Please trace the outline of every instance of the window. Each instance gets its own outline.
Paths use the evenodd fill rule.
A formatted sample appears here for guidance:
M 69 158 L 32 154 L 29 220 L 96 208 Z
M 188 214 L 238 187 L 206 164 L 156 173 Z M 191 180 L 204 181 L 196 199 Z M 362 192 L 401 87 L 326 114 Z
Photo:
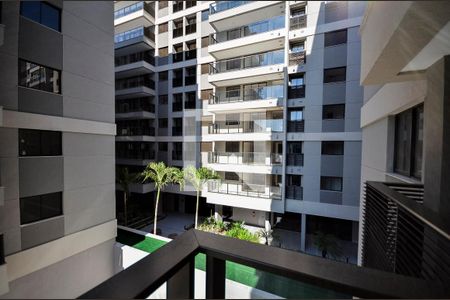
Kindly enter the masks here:
M 226 142 L 225 147 L 225 152 L 230 153 L 235 153 L 239 152 L 239 142 Z
M 202 21 L 207 21 L 209 18 L 209 10 L 205 10 L 201 12 L 201 21 L 204 22 Z
M 18 81 L 20 86 L 40 90 L 59 94 L 61 93 L 60 84 L 60 78 L 61 71 L 57 70 L 30 62 L 20 59 L 19 60 L 19 77 Z
M 298 75 L 296 75 L 290 76 L 289 81 L 290 79 L 290 86 L 293 87 L 299 87 L 304 85 L 304 78 L 302 74 Z
M 230 181 L 239 181 L 239 175 L 237 173 L 231 172 L 225 172 L 225 180 Z
M 169 151 L 168 150 L 168 143 L 166 142 L 158 142 L 158 151 L 165 152 Z
M 168 79 L 168 71 L 163 71 L 158 73 L 159 79 L 159 81 L 167 81 Z
M 138 2 L 120 9 L 115 11 L 114 14 L 114 19 L 117 19 L 130 14 L 137 11 L 142 10 L 144 7 L 144 3 L 142 2 Z
M 225 124 L 228 126 L 239 125 L 240 123 L 240 115 L 238 114 L 227 114 Z
M 164 48 L 159 48 L 159 56 L 162 57 L 167 57 L 168 55 L 168 47 L 162 47 Z
M 288 146 L 287 144 L 288 149 L 288 153 L 291 154 L 299 154 L 303 153 L 302 148 L 302 142 L 288 142 Z
M 38 1 L 21 1 L 20 12 L 22 16 L 39 23 L 47 27 L 54 29 L 54 30 L 61 31 L 61 10 L 47 3 Z
M 206 37 L 202 37 L 201 42 L 201 47 L 204 48 L 209 46 L 209 38 L 207 35 Z
M 158 121 L 158 127 L 161 128 L 167 128 L 168 126 L 168 119 L 166 118 L 159 118 Z
M 394 170 L 395 172 L 405 176 L 413 177 L 418 179 L 422 179 L 422 166 L 423 144 L 423 105 L 420 105 L 396 115 L 395 120 L 395 137 Z
M 122 42 L 135 38 L 139 37 L 144 35 L 144 27 L 141 26 L 141 27 L 134 28 L 127 31 L 121 33 L 115 34 L 114 39 L 115 43 L 119 43 Z
M 198 1 L 194 0 L 186 0 L 186 8 L 190 8 L 191 7 L 196 6 L 196 2 Z
M 300 53 L 304 51 L 305 50 L 304 45 L 304 41 L 300 42 L 297 42 L 290 45 L 290 49 L 292 53 Z
M 324 71 L 324 83 L 339 82 L 345 81 L 346 79 L 346 67 L 338 67 L 340 68 L 336 68 L 326 69 Z
M 28 129 L 19 129 L 19 156 L 57 156 L 62 155 L 62 138 L 61 132 L 55 131 L 34 130 Z
M 159 95 L 159 105 L 167 105 L 168 103 L 168 95 Z
M 322 176 L 321 179 L 321 190 L 337 191 L 341 192 L 342 190 L 342 177 L 330 177 Z
M 20 198 L 20 215 L 21 225 L 30 223 L 50 218 L 57 216 L 62 215 L 62 192 L 58 192 L 56 193 L 52 193 L 29 197 Z
M 201 74 L 208 74 L 209 72 L 209 64 L 207 63 L 203 64 L 201 64 Z
M 226 87 L 226 98 L 233 98 L 240 97 L 240 86 L 228 86 L 230 87 Z
M 343 155 L 344 153 L 344 142 L 342 141 L 322 141 L 322 155 Z
M 161 33 L 167 32 L 168 30 L 168 23 L 166 22 L 167 23 L 163 23 L 158 26 L 159 30 L 158 32 Z
M 339 104 L 335 105 L 323 105 L 323 119 L 344 119 L 345 115 L 345 104 Z
M 159 2 L 159 8 L 160 10 L 164 8 L 168 7 L 168 1 L 166 0 L 161 0 L 157 1 Z
M 295 110 L 290 110 L 289 113 L 289 121 L 302 121 L 303 119 L 303 111 L 302 109 L 299 109 Z
M 343 29 L 345 30 L 342 30 L 330 32 L 325 33 L 324 38 L 324 45 L 325 47 L 337 45 L 346 43 L 347 41 L 347 29 Z

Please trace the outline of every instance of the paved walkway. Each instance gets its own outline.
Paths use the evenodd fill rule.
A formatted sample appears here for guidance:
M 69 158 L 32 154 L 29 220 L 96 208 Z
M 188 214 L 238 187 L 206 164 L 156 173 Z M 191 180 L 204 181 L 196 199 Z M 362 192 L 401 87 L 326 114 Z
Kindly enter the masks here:
M 173 212 L 168 214 L 165 218 L 157 222 L 157 227 L 161 229 L 162 233 L 161 234 L 162 236 L 167 237 L 171 234 L 175 233 L 179 235 L 186 231 L 183 226 L 193 224 L 195 220 L 195 215 Z M 153 230 L 153 224 L 145 227 L 141 229 L 142 231 L 149 232 Z

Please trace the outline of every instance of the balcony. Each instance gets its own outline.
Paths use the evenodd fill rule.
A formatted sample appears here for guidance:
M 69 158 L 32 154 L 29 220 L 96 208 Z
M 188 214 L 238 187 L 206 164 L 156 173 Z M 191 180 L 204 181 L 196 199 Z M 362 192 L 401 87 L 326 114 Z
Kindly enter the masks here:
M 286 5 L 281 1 L 218 1 L 210 5 L 210 12 L 209 21 L 212 27 L 217 31 L 222 31 L 242 26 L 249 24 L 249 20 L 255 21 L 259 21 L 281 15 L 284 15 Z
M 192 49 L 190 50 L 189 50 L 185 52 L 186 60 L 196 59 L 197 57 L 197 49 Z
M 267 165 L 265 166 L 280 165 L 282 162 L 282 155 L 277 153 L 251 152 L 208 152 L 208 163 L 215 164 L 234 164 L 257 165 Z
M 154 136 L 155 134 L 155 128 L 151 127 L 122 127 L 118 125 L 117 128 L 117 136 Z
M 149 75 L 137 76 L 129 78 L 117 79 L 115 84 L 116 92 L 116 98 L 131 98 L 151 96 L 155 96 L 155 84 Z
M 150 50 L 144 52 L 134 53 L 132 54 L 121 56 L 115 58 L 115 78 L 118 79 L 143 75 L 148 74 L 153 74 L 155 71 L 154 64 L 155 66 L 154 57 Z
M 186 35 L 195 33 L 196 31 L 196 24 L 194 23 L 195 24 L 190 24 L 185 27 L 185 29 Z
M 294 52 L 289 54 L 289 65 L 292 66 L 298 65 L 302 65 L 306 63 L 306 51 L 301 51 L 299 52 Z
M 184 110 L 183 109 L 183 103 L 181 102 L 173 102 L 172 105 L 172 112 L 176 112 Z
M 280 47 L 280 44 L 284 43 L 284 15 L 280 15 L 272 18 L 235 28 L 225 31 L 217 32 L 210 35 L 210 44 L 208 48 L 208 52 L 217 59 L 223 59 L 235 56 L 238 47 L 240 55 L 248 55 L 260 51 L 267 51 L 274 50 Z
M 278 200 L 281 199 L 281 194 L 280 187 L 274 186 L 255 184 L 245 183 L 237 181 L 223 181 L 221 182 L 215 181 L 208 183 L 208 193 L 215 193 L 233 195 L 256 198 L 274 199 Z
M 172 86 L 175 87 L 179 87 L 183 85 L 183 78 L 173 78 L 172 81 Z
M 185 1 L 173 1 L 173 13 L 180 11 L 184 10 L 183 9 L 183 2 Z
M 178 53 L 173 53 L 172 55 L 172 59 L 174 63 L 183 61 L 184 57 L 184 52 L 176 52 Z
M 196 80 L 196 75 L 189 75 L 191 76 L 186 76 L 185 79 L 185 84 L 186 86 L 191 85 L 195 85 L 197 83 Z
M 363 207 L 364 221 L 362 240 L 362 265 L 368 267 L 408 276 L 417 277 L 432 282 L 448 285 L 450 277 L 450 232 L 447 221 L 442 219 L 434 212 L 423 205 L 423 185 L 374 182 L 367 182 L 365 186 L 365 202 Z
M 299 120 L 301 121 L 288 121 L 288 132 L 304 132 L 304 120 Z
M 287 156 L 287 165 L 290 166 L 303 166 L 304 162 L 304 155 L 299 153 L 288 153 Z
M 288 199 L 299 200 L 303 200 L 303 187 L 299 186 L 286 186 L 286 193 L 285 197 Z
M 167 298 L 193 299 L 201 283 L 195 275 L 196 256 L 200 254 L 204 257 L 205 282 L 204 280 L 205 298 L 210 299 L 226 299 L 226 273 L 229 263 L 242 265 L 253 268 L 262 277 L 267 278 L 265 273 L 274 274 L 275 278 L 286 279 L 293 282 L 292 289 L 305 289 L 305 286 L 318 292 L 322 297 L 393 298 L 449 298 L 449 287 L 422 280 L 334 261 L 275 247 L 272 247 L 197 230 L 189 230 L 160 248 L 81 296 L 80 299 L 107 298 L 147 298 L 164 283 L 166 283 Z M 309 298 L 305 291 L 302 298 Z
M 217 86 L 226 86 L 269 81 L 279 80 L 283 78 L 282 76 L 284 60 L 284 49 L 275 51 L 262 53 L 225 60 L 221 60 L 211 63 L 210 64 L 210 73 L 208 80 L 213 84 Z
M 296 30 L 304 28 L 307 26 L 307 16 L 305 15 L 300 15 L 298 16 L 294 16 L 290 18 L 290 30 Z
M 305 85 L 301 85 L 297 86 L 289 86 L 288 89 L 288 99 L 294 99 L 301 98 L 305 98 L 305 89 L 306 91 Z
M 149 50 L 155 49 L 155 43 L 154 26 L 148 27 L 141 26 L 121 33 L 115 34 L 114 38 L 115 46 L 114 44 L 115 51 L 115 55 L 121 56 L 144 51 Z
M 139 119 L 154 118 L 155 109 L 155 105 L 153 103 L 141 102 L 137 99 L 132 99 L 129 103 L 124 103 L 120 104 L 116 103 L 116 119 Z M 137 102 L 135 104 L 133 100 Z
M 173 126 L 172 129 L 172 136 L 182 136 L 182 131 L 183 133 L 182 127 L 177 126 Z
M 174 150 L 172 152 L 172 160 L 183 160 L 183 158 L 182 151 L 178 151 Z
M 179 27 L 181 28 L 174 28 L 173 31 L 173 38 L 174 38 L 178 37 L 183 36 L 183 27 Z
M 214 123 L 210 124 L 208 132 L 210 134 L 225 134 L 248 133 L 263 133 L 270 132 L 268 133 L 277 132 L 283 132 L 283 119 L 264 119 L 262 120 L 233 122 L 233 123 L 225 121 L 217 121 Z

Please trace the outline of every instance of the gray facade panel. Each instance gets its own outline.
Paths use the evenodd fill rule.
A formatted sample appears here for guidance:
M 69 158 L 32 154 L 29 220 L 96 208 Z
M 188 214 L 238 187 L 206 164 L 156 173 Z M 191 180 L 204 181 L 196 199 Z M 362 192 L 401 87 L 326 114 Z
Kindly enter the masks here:
M 342 204 L 342 192 L 328 191 L 321 190 L 320 193 L 320 202 L 322 203 L 326 203 L 340 205 Z
M 332 83 L 324 84 L 323 87 L 323 105 L 330 104 L 344 103 L 346 99 L 346 85 L 345 81 L 340 83 Z
M 21 240 L 22 250 L 23 250 L 45 243 L 56 239 L 64 236 L 64 216 L 61 216 L 50 219 L 41 221 L 31 224 L 25 225 L 21 227 Z
M 338 45 L 329 47 L 325 47 L 324 52 L 324 68 L 332 68 L 346 66 L 347 64 L 347 44 L 340 44 L 342 45 Z
M 19 183 L 20 189 L 19 191 L 20 197 L 25 197 L 63 191 L 64 183 L 63 177 L 64 173 L 63 162 L 63 157 L 24 157 L 19 159 Z
M 19 87 L 18 90 L 18 110 L 24 112 L 34 113 L 41 114 L 59 116 L 63 116 L 63 96 L 59 94 L 50 93 L 42 91 Z
M 324 176 L 329 176 L 342 177 L 343 173 L 344 163 L 344 159 L 342 155 L 322 155 L 321 158 L 321 175 Z
M 63 37 L 61 33 L 22 17 L 20 17 L 19 28 L 19 57 L 23 59 L 60 70 L 63 68 Z

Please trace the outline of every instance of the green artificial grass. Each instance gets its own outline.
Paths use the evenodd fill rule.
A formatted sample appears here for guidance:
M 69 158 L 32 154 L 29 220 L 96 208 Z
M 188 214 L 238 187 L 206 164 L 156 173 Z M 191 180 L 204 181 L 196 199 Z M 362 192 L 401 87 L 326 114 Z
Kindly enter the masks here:
M 286 298 L 351 298 L 350 296 L 297 281 L 281 276 L 270 273 L 257 270 L 251 267 L 229 261 L 226 261 L 226 278 L 230 280 Z M 146 252 L 151 253 L 166 244 L 167 242 L 152 238 L 136 234 L 119 229 L 117 239 L 118 242 L 125 244 Z M 206 255 L 200 252 L 195 258 L 195 268 L 206 272 Z

